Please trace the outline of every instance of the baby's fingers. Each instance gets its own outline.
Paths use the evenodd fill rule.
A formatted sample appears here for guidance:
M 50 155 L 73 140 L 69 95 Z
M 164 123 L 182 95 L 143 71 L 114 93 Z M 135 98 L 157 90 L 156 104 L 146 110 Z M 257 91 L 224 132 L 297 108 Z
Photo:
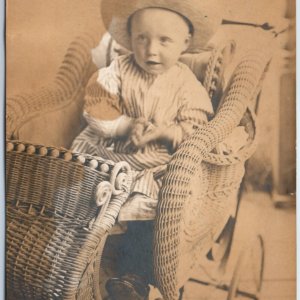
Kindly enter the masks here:
M 138 142 L 139 142 L 138 145 L 139 147 L 144 146 L 148 143 L 155 140 L 159 137 L 159 132 L 154 130 L 154 131 L 149 132 L 142 136 L 141 137 Z
M 130 153 L 138 151 L 137 150 L 137 148 L 132 141 L 132 140 L 129 139 L 124 145 L 124 151 L 125 149 L 126 153 Z
M 133 145 L 138 146 L 139 146 L 140 141 L 141 137 L 142 136 L 137 135 L 133 135 L 131 138 L 131 141 Z
M 132 146 L 132 142 L 131 139 L 129 139 L 125 142 L 124 147 L 126 150 L 131 144 Z

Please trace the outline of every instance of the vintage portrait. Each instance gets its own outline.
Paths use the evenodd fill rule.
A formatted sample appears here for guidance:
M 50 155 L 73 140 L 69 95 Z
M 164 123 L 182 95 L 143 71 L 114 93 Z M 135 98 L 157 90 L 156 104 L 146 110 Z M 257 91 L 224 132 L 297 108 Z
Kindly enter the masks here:
M 5 163 L 6 181 L 5 192 L 6 240 L 5 256 L 6 298 L 10 300 L 45 300 L 49 299 L 76 300 L 220 300 L 248 299 L 261 300 L 296 300 L 296 6 L 294 0 L 6 0 L 6 159 Z

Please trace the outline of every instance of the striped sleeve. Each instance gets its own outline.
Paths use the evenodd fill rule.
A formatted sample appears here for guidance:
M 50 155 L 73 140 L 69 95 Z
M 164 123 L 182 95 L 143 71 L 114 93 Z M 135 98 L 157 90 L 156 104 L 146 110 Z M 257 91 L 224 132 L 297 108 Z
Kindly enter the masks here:
M 94 118 L 104 120 L 113 120 L 121 115 L 120 110 L 120 90 L 121 82 L 119 72 L 118 60 L 114 60 L 109 67 L 101 69 L 95 73 L 93 75 L 90 79 L 86 89 L 84 101 L 84 111 Z
M 182 86 L 182 104 L 177 114 L 176 123 L 177 123 L 176 128 L 174 128 L 177 132 L 176 136 L 178 137 L 176 141 L 174 146 L 179 144 L 196 130 L 200 126 L 206 124 L 208 121 L 208 116 L 213 116 L 213 108 L 208 94 L 203 86 L 189 70 L 184 76 L 184 83 Z

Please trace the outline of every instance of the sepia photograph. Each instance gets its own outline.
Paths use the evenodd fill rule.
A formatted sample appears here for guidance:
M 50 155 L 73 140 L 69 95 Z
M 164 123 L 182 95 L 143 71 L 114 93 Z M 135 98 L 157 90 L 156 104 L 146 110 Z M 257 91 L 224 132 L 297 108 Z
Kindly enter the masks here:
M 5 299 L 12 300 L 240 300 L 296 300 L 296 12 L 296 0 L 6 0 L 5 13 L 5 234 Z

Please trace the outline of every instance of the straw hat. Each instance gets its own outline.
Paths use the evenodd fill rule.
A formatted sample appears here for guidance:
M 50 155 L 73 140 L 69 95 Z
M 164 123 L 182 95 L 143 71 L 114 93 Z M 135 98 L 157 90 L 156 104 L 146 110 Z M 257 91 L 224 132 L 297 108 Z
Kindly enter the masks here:
M 102 0 L 101 10 L 103 22 L 105 26 L 117 43 L 131 51 L 130 37 L 128 31 L 128 19 L 137 11 L 146 8 L 163 8 L 180 14 L 188 19 L 193 26 L 193 34 L 190 46 L 187 50 L 187 52 L 194 52 L 204 47 L 216 31 L 222 20 L 223 4 L 222 6 L 223 0 Z

